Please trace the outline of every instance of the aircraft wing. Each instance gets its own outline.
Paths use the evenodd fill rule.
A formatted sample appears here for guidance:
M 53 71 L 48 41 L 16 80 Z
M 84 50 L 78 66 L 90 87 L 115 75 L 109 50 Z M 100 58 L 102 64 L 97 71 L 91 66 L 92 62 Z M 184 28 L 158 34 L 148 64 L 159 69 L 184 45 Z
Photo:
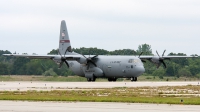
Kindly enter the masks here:
M 21 54 L 2 54 L 5 56 L 21 57 L 24 57 L 34 59 L 59 59 L 62 57 L 59 55 L 35 55 Z M 80 59 L 80 55 L 66 55 L 64 56 L 65 55 L 61 56 L 66 58 L 66 60 L 73 60 Z
M 169 59 L 167 60 L 174 58 L 196 58 L 199 56 L 161 56 L 163 57 L 157 56 L 139 56 L 139 58 L 140 58 L 142 62 L 147 62 L 144 60 L 150 60 L 148 61 L 152 62 L 157 65 L 157 67 L 158 69 L 160 65 L 163 64 L 166 69 L 166 65 L 164 61 L 165 59 Z
M 199 56 L 162 56 L 162 58 L 166 59 L 177 58 L 194 58 Z M 157 56 L 152 56 L 154 55 L 150 56 L 141 56 L 138 58 L 143 59 L 151 59 L 155 57 L 159 57 Z

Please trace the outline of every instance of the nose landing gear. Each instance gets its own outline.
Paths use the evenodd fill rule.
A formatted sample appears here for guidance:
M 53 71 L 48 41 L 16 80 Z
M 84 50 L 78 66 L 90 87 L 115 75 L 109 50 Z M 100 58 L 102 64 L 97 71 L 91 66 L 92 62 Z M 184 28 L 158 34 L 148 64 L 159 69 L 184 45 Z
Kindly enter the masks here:
M 87 81 L 90 82 L 95 82 L 96 80 L 96 78 L 94 77 L 92 78 L 87 78 Z
M 137 77 L 131 77 L 131 81 L 134 82 L 132 81 L 136 82 L 137 81 Z

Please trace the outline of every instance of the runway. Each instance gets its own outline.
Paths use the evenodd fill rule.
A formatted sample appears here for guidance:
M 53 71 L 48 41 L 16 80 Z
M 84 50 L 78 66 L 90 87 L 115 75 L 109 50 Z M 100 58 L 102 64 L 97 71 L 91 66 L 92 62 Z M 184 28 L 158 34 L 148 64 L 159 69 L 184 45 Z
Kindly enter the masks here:
M 200 84 L 198 81 L 186 82 L 30 82 L 22 82 L 24 81 L 19 82 L 15 81 L 17 82 L 0 82 L 0 91 L 19 91 L 36 90 L 48 90 L 46 91 L 53 90 L 61 90 L 76 89 L 93 88 L 93 89 L 104 88 L 125 87 L 137 87 L 148 86 L 152 87 L 163 86 L 177 86 L 194 85 L 200 85 Z
M 192 105 L 180 105 L 158 104 L 150 104 L 128 103 L 124 103 L 102 102 L 39 102 L 17 101 L 0 101 L 0 112 L 34 112 L 81 112 L 100 112 L 104 111 L 115 112 L 134 112 L 132 111 L 141 112 L 172 112 L 170 111 L 177 112 L 199 112 L 200 108 L 199 104 L 198 106 Z M 90 89 L 112 88 L 117 87 L 137 87 L 148 86 L 152 87 L 165 86 L 176 86 L 195 85 L 199 85 L 199 81 L 187 82 L 33 82 L 29 81 L 25 82 L 23 81 L 19 82 L 15 81 L 17 82 L 0 82 L 0 91 L 20 91 L 35 90 L 39 91 L 62 90 L 69 90 Z
M 200 106 L 190 105 L 179 105 L 159 104 L 149 104 L 129 103 L 116 103 L 102 102 L 104 103 L 96 102 L 41 102 L 13 101 L 0 101 L 0 112 L 134 112 L 132 111 L 139 112 L 172 112 L 170 111 L 177 112 L 199 112 L 200 108 Z

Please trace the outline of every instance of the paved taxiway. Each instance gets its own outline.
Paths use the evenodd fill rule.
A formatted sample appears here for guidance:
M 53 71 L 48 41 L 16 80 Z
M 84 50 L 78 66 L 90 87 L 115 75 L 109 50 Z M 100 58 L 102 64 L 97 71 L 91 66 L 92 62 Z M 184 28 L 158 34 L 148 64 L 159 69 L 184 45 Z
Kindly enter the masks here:
M 104 103 L 96 102 L 41 102 L 13 101 L 0 101 L 0 112 L 134 112 L 172 112 L 170 111 L 177 112 L 199 112 L 200 108 L 200 106 L 190 105 L 178 105 L 160 104 L 148 104 L 128 103 L 116 103 L 102 102 Z
M 15 81 L 17 82 L 0 82 L 0 91 L 14 91 L 18 90 L 22 91 L 33 90 L 64 90 L 71 89 L 76 88 L 74 89 L 93 88 L 105 88 L 122 87 L 136 87 L 149 86 L 153 87 L 160 86 L 176 86 L 193 85 L 200 85 L 200 82 L 196 81 L 189 82 L 185 81 L 187 82 L 30 82 L 32 81 L 28 82 L 19 82 Z
M 141 112 L 172 112 L 170 111 L 177 112 L 199 112 L 200 108 L 200 106 L 190 105 L 180 105 L 158 104 L 160 105 L 154 104 L 147 104 L 127 103 L 123 103 L 101 102 L 103 103 L 97 102 L 43 102 L 11 101 L 0 101 L 0 112 L 33 112 L 37 111 L 38 112 L 58 112 L 56 111 L 63 112 L 100 112 L 104 111 L 115 112 L 134 112 L 132 111 Z M 149 86 L 153 87 L 160 86 L 174 86 L 195 85 L 199 85 L 199 81 L 187 82 L 30 82 L 22 82 L 16 81 L 14 82 L 0 82 L 0 91 L 14 91 L 41 90 L 62 90 L 73 89 L 94 88 L 103 88 L 124 87 L 136 87 Z

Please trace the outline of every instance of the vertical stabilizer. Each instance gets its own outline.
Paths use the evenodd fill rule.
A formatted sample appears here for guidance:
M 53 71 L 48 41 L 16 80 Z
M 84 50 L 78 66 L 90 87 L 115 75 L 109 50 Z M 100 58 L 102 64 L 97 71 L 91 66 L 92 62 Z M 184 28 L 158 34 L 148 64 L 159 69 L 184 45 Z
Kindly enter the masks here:
M 66 24 L 64 20 L 62 20 L 61 23 L 60 30 L 59 45 L 59 51 L 61 55 L 63 55 L 67 52 L 72 52 L 71 47 L 71 46 L 69 38 L 67 29 Z

